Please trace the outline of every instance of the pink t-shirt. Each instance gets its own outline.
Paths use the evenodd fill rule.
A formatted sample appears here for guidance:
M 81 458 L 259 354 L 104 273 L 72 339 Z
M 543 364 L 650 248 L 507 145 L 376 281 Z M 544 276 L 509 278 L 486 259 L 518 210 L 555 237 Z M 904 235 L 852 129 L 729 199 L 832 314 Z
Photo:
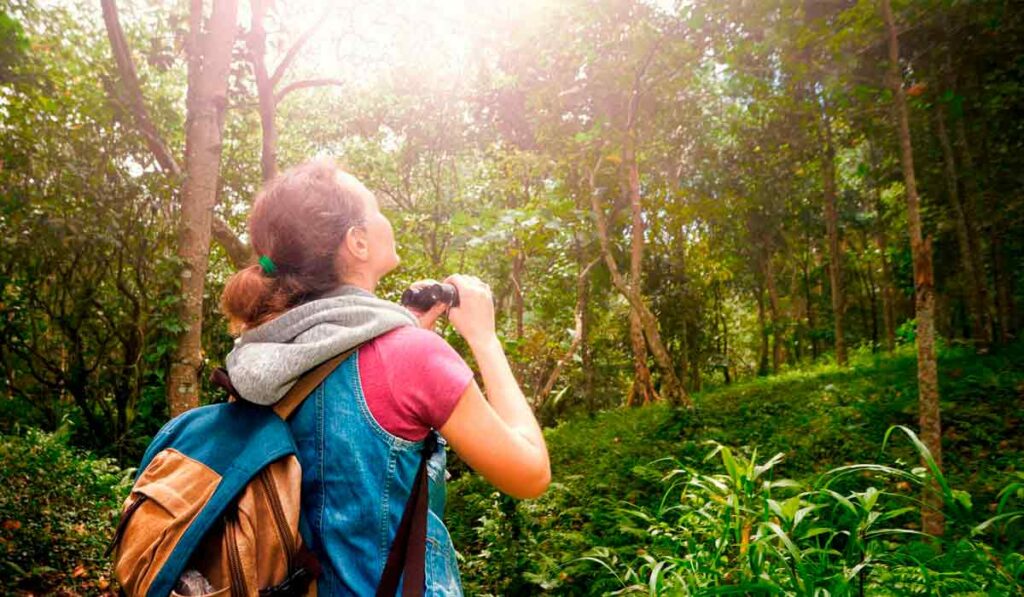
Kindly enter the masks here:
M 440 429 L 448 419 L 459 399 L 473 379 L 473 372 L 458 353 L 440 336 L 429 330 L 413 327 L 401 327 L 372 340 L 360 347 L 358 355 L 359 372 L 365 398 L 374 419 L 389 433 L 410 441 L 422 441 L 431 428 Z

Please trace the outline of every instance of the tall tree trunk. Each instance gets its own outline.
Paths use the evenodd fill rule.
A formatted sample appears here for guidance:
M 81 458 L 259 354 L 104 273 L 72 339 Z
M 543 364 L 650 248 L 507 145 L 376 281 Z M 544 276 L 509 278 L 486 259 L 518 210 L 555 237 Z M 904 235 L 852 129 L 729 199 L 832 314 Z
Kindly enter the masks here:
M 955 180 L 961 184 L 962 194 L 959 195 L 974 280 L 972 301 L 977 303 L 976 309 L 980 312 L 980 319 L 987 348 L 995 339 L 992 304 L 984 262 L 977 217 L 979 192 L 972 151 L 967 136 L 965 122 L 965 115 L 962 109 L 953 118 L 956 149 L 959 153 L 962 167 L 954 175 Z M 951 51 L 955 45 L 948 18 L 944 15 L 943 22 L 946 38 L 943 77 L 948 89 L 956 93 L 956 80 Z M 940 110 L 939 117 L 945 125 L 945 102 L 940 100 L 936 105 Z M 949 151 L 949 164 L 955 168 L 956 163 L 952 151 Z M 944 155 L 948 148 L 944 145 L 943 149 Z M 944 144 L 948 145 L 948 134 L 947 139 Z
M 891 268 L 889 260 L 884 210 L 882 199 L 882 179 L 876 145 L 872 143 L 869 148 L 871 163 L 872 181 L 871 181 L 875 210 L 877 215 L 874 229 L 875 243 L 879 251 L 882 269 L 882 276 L 880 282 L 882 298 L 882 305 L 886 350 L 891 353 L 895 348 L 895 299 Z
M 808 330 L 808 337 L 811 347 L 812 360 L 816 360 L 820 353 L 818 345 L 815 311 L 812 292 L 812 286 L 809 269 L 809 262 L 806 255 L 802 262 L 802 268 L 806 309 L 806 315 Z
M 876 234 L 876 243 L 881 254 L 882 274 L 882 282 L 883 318 L 885 333 L 885 344 L 887 352 L 895 351 L 895 295 L 893 286 L 891 266 L 887 253 L 887 242 L 884 230 L 878 230 Z
M 758 367 L 757 376 L 765 376 L 768 374 L 769 362 L 769 337 L 764 296 L 765 293 L 762 284 L 758 284 L 756 292 L 757 315 L 761 341 L 758 356 Z
M 841 366 L 847 365 L 847 352 L 844 333 L 845 298 L 843 284 L 842 257 L 839 235 L 835 171 L 835 152 L 832 136 L 831 122 L 826 107 L 822 107 L 821 126 L 825 146 L 822 156 L 822 170 L 825 206 L 825 216 L 829 248 L 829 270 L 834 322 L 836 361 Z
M 631 106 L 629 122 L 623 147 L 623 159 L 622 164 L 625 176 L 624 189 L 628 197 L 631 211 L 631 242 L 629 283 L 632 288 L 637 289 L 641 288 L 641 276 L 644 242 L 644 226 L 640 193 L 638 168 L 635 151 L 636 137 L 634 110 Z M 642 326 L 638 312 L 634 307 L 630 313 L 630 338 L 633 355 L 634 377 L 627 401 L 628 405 L 640 405 L 652 402 L 656 397 L 651 373 L 647 364 L 648 351 L 643 335 Z
M 987 277 L 982 257 L 981 238 L 976 217 L 979 194 L 972 152 L 967 138 L 964 115 L 960 115 L 955 121 L 954 129 L 956 138 L 956 146 L 959 151 L 963 167 L 960 173 L 964 193 L 962 202 L 964 209 L 969 244 L 973 261 L 973 268 L 978 280 L 979 301 L 982 306 L 987 324 L 987 334 L 990 340 L 994 339 L 994 324 L 992 320 L 992 300 L 989 290 Z
M 880 343 L 879 338 L 878 295 L 871 264 L 867 264 L 864 271 L 864 276 L 868 293 L 871 322 L 872 346 L 872 352 L 876 352 Z M 867 249 L 868 243 L 865 239 L 864 245 Z
M 276 106 L 274 98 L 274 85 L 266 65 L 266 33 L 263 23 L 270 5 L 270 0 L 252 0 L 252 15 L 250 31 L 248 35 L 248 46 L 253 67 L 256 86 L 262 134 L 261 159 L 261 168 L 262 180 L 265 182 L 277 175 L 277 132 L 275 119 L 276 113 Z
M 690 350 L 689 335 L 687 323 L 684 321 L 680 327 L 680 362 L 678 375 L 681 382 L 685 387 L 687 380 L 691 378 L 689 356 Z M 689 390 L 694 391 L 692 383 Z
M 685 388 L 689 374 L 689 366 L 690 348 L 687 318 L 684 316 L 681 323 L 680 330 L 679 371 L 678 375 L 681 382 Z M 686 293 L 687 285 L 686 266 L 687 262 L 685 238 L 686 238 L 685 230 L 680 230 L 679 238 L 681 246 L 675 251 L 678 258 L 678 277 L 680 285 Z
M 1003 223 L 997 223 L 991 239 L 991 245 L 993 269 L 995 284 L 1000 343 L 1004 345 L 1009 344 L 1014 338 L 1017 331 L 1013 289 L 1014 283 L 1012 270 L 1007 269 L 1003 236 Z
M 729 367 L 728 322 L 727 318 L 724 312 L 724 303 L 722 297 L 720 281 L 713 284 L 713 292 L 715 303 L 716 325 L 719 320 L 721 324 L 721 333 L 719 336 L 718 348 L 722 359 L 722 363 L 724 382 L 727 386 L 731 383 L 731 379 Z
M 642 85 L 647 71 L 660 45 L 660 40 L 649 49 L 636 73 L 627 103 L 622 165 L 632 214 L 631 239 L 630 279 L 628 285 L 619 274 L 609 249 L 606 228 L 602 225 L 602 250 L 612 272 L 613 282 L 620 290 L 628 294 L 627 298 L 631 304 L 630 325 L 631 344 L 633 349 L 635 377 L 628 402 L 650 402 L 656 395 L 647 362 L 647 346 L 648 344 L 662 373 L 665 394 L 672 404 L 692 406 L 682 384 L 676 375 L 674 362 L 661 339 L 657 321 L 643 298 L 641 280 L 644 233 L 638 167 L 636 158 L 637 126 Z M 603 221 L 594 195 L 591 200 L 597 216 Z
M 908 220 L 915 282 L 915 301 L 917 325 L 919 412 L 921 439 L 941 468 L 942 460 L 941 431 L 937 365 L 934 343 L 934 286 L 930 237 L 924 238 L 917 191 L 907 103 L 899 66 L 899 43 L 890 0 L 880 0 L 888 36 L 888 77 L 895 95 L 895 110 L 899 128 L 900 154 L 906 187 Z M 926 489 L 922 511 L 922 531 L 940 537 L 944 532 L 944 516 L 942 512 L 942 498 L 934 479 Z
M 181 300 L 177 314 L 186 330 L 179 336 L 168 378 L 167 391 L 171 415 L 175 416 L 199 405 L 199 389 L 198 372 L 202 364 L 201 336 L 203 319 L 203 297 L 210 245 L 212 211 L 217 193 L 221 155 L 222 132 L 232 48 L 236 31 L 237 0 L 215 0 L 205 31 L 202 25 L 202 2 L 194 2 L 190 19 L 192 26 L 189 53 L 189 85 L 186 126 L 185 179 L 182 191 L 177 253 L 183 265 L 181 273 Z
M 946 110 L 941 99 L 936 105 L 935 117 L 938 137 L 943 156 L 945 177 L 948 197 L 955 225 L 968 302 L 970 310 L 970 321 L 971 335 L 977 350 L 984 352 L 988 349 L 992 341 L 992 329 L 988 311 L 986 296 L 986 281 L 981 273 L 974 267 L 980 262 L 974 254 L 965 207 L 959 192 L 959 179 L 952 145 L 949 138 L 946 122 Z
M 782 351 L 782 341 L 780 337 L 782 326 L 780 319 L 780 299 L 775 279 L 771 255 L 767 255 L 764 264 L 765 287 L 768 293 L 771 322 L 772 342 L 772 370 L 773 374 L 777 374 L 782 363 L 783 356 Z
M 702 372 L 701 361 L 698 360 L 699 354 L 699 349 L 696 342 L 690 342 L 691 347 L 690 351 L 692 357 L 689 359 L 690 385 L 691 392 L 698 392 L 702 391 Z
M 802 307 L 801 303 L 802 297 L 799 296 L 801 285 L 801 268 L 795 267 L 790 270 L 789 290 L 794 295 L 789 304 L 789 308 L 786 316 L 787 322 L 796 322 L 792 329 L 792 337 L 788 340 L 790 354 L 789 361 L 795 364 L 800 364 L 803 360 L 804 352 L 803 339 L 801 335 L 800 322 L 802 315 Z
M 630 304 L 631 308 L 638 313 L 643 332 L 652 353 L 664 378 L 664 394 L 672 404 L 692 408 L 692 402 L 675 373 L 674 363 L 660 336 L 657 319 L 650 310 L 640 288 L 629 285 L 622 275 L 612 253 L 607 223 L 600 205 L 596 184 L 596 177 L 603 160 L 600 158 L 590 174 L 589 187 L 592 211 L 597 229 L 602 255 L 609 270 L 613 285 Z

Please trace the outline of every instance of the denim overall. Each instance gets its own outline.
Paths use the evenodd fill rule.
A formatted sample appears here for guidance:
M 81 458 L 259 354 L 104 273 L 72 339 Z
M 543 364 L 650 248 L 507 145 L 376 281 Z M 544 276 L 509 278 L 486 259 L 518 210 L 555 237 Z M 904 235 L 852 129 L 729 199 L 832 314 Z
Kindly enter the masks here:
M 374 595 L 420 463 L 422 442 L 412 442 L 395 436 L 381 427 L 371 415 L 363 393 L 359 376 L 357 351 L 337 368 L 304 402 L 290 420 L 302 469 L 302 515 L 308 534 L 307 541 L 320 560 L 323 569 L 317 586 L 319 595 Z M 425 567 L 425 594 L 441 596 L 463 595 L 453 545 L 442 519 L 446 498 L 445 477 L 446 458 L 443 439 L 439 437 L 439 450 L 428 460 L 429 504 Z

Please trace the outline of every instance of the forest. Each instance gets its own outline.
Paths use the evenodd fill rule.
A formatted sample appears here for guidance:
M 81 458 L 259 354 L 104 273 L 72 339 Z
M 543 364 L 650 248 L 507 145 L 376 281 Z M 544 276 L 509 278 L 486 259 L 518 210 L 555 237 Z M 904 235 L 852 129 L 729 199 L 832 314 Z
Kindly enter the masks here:
M 521 2 L 390 0 L 0 0 L 0 594 L 114 595 L 118 589 L 106 552 L 144 450 L 168 419 L 227 397 L 208 379 L 234 345 L 218 300 L 231 273 L 255 262 L 245 223 L 258 189 L 290 166 L 329 155 L 367 184 L 394 225 L 402 265 L 382 281 L 378 296 L 395 301 L 412 281 L 461 273 L 479 276 L 493 288 L 500 342 L 549 442 L 553 479 L 545 496 L 522 502 L 503 496 L 451 454 L 447 515 L 465 594 L 836 595 L 1024 595 L 1024 154 L 1024 7 L 1012 0 L 525 0 Z M 465 340 L 444 323 L 438 331 L 473 365 Z

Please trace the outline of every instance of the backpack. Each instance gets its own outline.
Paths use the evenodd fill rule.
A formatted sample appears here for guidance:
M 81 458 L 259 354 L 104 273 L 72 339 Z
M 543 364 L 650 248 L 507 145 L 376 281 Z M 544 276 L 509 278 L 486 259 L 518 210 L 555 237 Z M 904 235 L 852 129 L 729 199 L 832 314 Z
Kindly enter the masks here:
M 143 457 L 130 495 L 126 498 L 115 534 L 107 553 L 114 552 L 114 573 L 126 595 L 201 595 L 232 596 L 315 595 L 320 565 L 303 538 L 310 536 L 300 515 L 302 470 L 296 456 L 296 444 L 286 421 L 305 399 L 355 348 L 305 373 L 273 408 L 239 400 L 223 370 L 214 371 L 213 381 L 229 390 L 233 401 L 191 409 L 168 422 L 153 439 Z M 428 494 L 427 461 L 438 445 L 434 430 L 426 439 L 417 475 L 376 594 L 394 596 L 404 571 L 403 597 L 423 595 Z

